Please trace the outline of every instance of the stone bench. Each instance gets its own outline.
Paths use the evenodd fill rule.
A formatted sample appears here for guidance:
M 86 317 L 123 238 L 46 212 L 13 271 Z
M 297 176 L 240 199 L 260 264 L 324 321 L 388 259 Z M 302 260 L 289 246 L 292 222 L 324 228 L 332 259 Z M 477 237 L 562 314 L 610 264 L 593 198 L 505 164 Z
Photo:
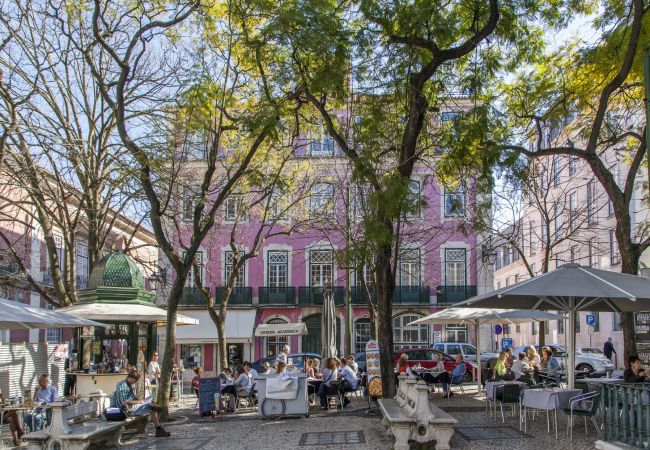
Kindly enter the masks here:
M 401 374 L 397 396 L 393 399 L 378 399 L 383 418 L 382 425 L 387 434 L 392 434 L 395 438 L 395 450 L 409 450 L 409 439 L 421 443 L 436 441 L 435 450 L 446 450 L 450 449 L 449 443 L 454 431 L 453 427 L 458 421 L 433 404 L 428 397 L 428 387 L 422 380 L 418 381 L 414 378 Z

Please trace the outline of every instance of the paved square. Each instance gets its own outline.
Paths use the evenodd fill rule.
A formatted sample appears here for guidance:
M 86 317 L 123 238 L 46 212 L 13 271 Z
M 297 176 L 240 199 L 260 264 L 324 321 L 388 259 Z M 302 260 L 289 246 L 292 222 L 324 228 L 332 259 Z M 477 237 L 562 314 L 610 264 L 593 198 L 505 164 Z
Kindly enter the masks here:
M 456 427 L 455 430 L 461 437 L 467 441 L 493 440 L 506 439 L 517 439 L 525 437 L 533 437 L 514 428 L 501 426 L 502 427 L 486 427 L 481 426 L 477 427 Z
M 158 439 L 151 442 L 146 445 L 139 448 L 139 450 L 176 450 L 185 448 L 195 450 L 200 450 L 207 446 L 213 438 L 202 438 L 198 439 L 194 438 L 181 438 L 179 439 L 167 438 L 165 439 Z
M 303 433 L 301 437 L 299 445 L 301 446 L 324 445 L 330 445 L 361 444 L 365 443 L 365 437 L 363 431 L 345 431 L 341 432 L 317 432 Z

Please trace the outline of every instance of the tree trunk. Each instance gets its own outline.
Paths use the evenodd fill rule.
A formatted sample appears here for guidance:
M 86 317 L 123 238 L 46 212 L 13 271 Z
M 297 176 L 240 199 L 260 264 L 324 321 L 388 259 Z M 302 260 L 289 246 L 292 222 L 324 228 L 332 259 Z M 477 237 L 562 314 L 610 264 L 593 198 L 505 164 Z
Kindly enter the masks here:
M 157 401 L 163 410 L 160 416 L 160 420 L 166 420 L 169 414 L 169 402 L 171 382 L 174 360 L 176 337 L 176 310 L 182 294 L 182 290 L 185 283 L 185 278 L 181 277 L 183 282 L 179 282 L 180 278 L 177 278 L 173 286 L 168 299 L 167 320 L 165 346 L 162 363 L 161 372 L 157 394 Z
M 545 327 L 544 322 L 538 322 L 538 344 L 540 348 L 545 345 Z
M 623 334 L 624 343 L 623 366 L 628 369 L 628 362 L 630 357 L 637 354 L 636 345 L 636 340 L 634 322 L 634 312 L 625 312 L 621 314 L 621 326 Z M 639 256 L 638 252 L 633 245 L 626 245 L 632 243 L 627 243 L 621 246 L 619 240 L 619 244 L 621 259 L 621 272 L 636 275 L 638 271 Z
M 377 294 L 378 312 L 377 320 L 378 324 L 381 374 L 382 382 L 382 396 L 385 398 L 392 398 L 395 394 L 395 383 L 393 353 L 394 345 L 392 325 L 392 296 L 394 291 L 395 283 L 392 273 L 391 266 L 391 248 L 390 244 L 385 244 L 381 246 L 381 251 L 377 258 L 376 275 L 377 284 L 376 289 Z
M 218 351 L 218 359 L 221 371 L 228 366 L 227 353 L 227 340 L 225 336 L 225 322 L 226 318 L 228 301 L 232 291 L 232 289 L 225 287 L 223 297 L 219 308 L 219 312 L 215 311 L 214 304 L 217 298 L 211 299 L 208 303 L 208 312 L 217 330 L 218 338 L 218 343 L 217 347 Z

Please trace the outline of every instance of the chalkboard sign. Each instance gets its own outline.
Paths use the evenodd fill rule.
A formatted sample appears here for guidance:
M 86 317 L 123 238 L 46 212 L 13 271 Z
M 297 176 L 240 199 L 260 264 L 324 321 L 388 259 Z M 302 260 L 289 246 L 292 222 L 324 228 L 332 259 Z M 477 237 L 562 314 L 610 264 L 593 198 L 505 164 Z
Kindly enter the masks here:
M 220 379 L 218 378 L 201 378 L 199 381 L 199 409 L 200 413 L 208 413 L 217 410 L 215 403 L 214 394 L 216 393 L 220 393 L 221 387 Z

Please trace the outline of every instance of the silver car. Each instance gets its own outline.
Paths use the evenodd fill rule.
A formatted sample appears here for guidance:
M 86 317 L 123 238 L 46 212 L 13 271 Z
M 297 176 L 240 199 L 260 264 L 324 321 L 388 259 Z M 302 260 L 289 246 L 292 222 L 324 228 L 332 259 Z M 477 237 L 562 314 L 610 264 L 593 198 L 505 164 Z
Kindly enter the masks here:
M 612 362 L 603 355 L 588 353 L 582 353 L 579 348 L 576 350 L 575 365 L 575 369 L 579 371 L 583 371 L 600 375 L 605 375 L 614 369 Z M 566 366 L 567 354 L 565 348 L 557 344 L 547 344 L 546 346 L 552 349 L 553 356 L 557 358 L 560 365 L 563 370 Z M 520 351 L 526 352 L 528 346 L 520 346 L 513 351 L 516 358 Z M 534 347 L 539 351 L 539 345 Z
M 448 354 L 453 357 L 458 354 L 462 355 L 464 360 L 475 362 L 477 361 L 477 354 L 476 347 L 473 345 L 468 343 L 450 342 L 438 342 L 433 345 L 434 349 Z M 487 368 L 488 360 L 498 357 L 498 353 L 481 352 L 481 364 L 483 368 Z

